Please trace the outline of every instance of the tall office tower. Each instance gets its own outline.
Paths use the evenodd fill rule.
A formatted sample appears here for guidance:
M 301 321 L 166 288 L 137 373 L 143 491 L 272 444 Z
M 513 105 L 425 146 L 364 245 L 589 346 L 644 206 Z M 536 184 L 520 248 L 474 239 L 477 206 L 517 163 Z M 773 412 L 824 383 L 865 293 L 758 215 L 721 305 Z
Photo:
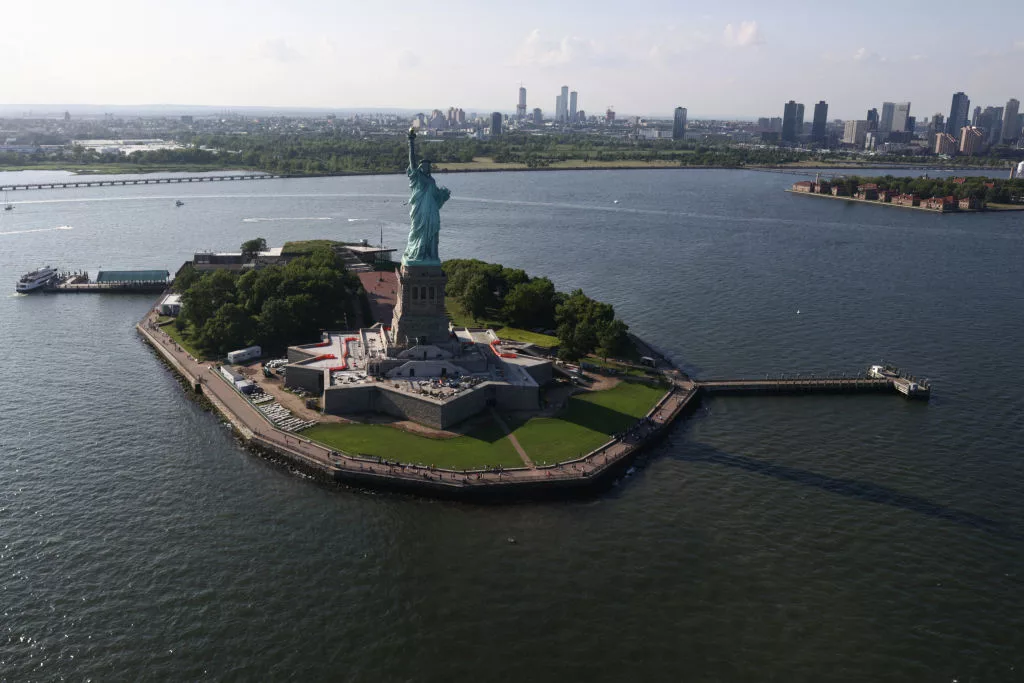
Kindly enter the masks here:
M 975 154 L 981 151 L 982 144 L 984 135 L 980 129 L 972 126 L 966 126 L 961 129 L 960 146 L 960 153 L 970 156 Z
M 554 118 L 556 122 L 562 122 L 561 114 L 562 110 L 562 99 L 561 95 L 556 96 L 555 111 Z
M 771 126 L 770 119 L 766 117 L 762 117 L 758 119 L 757 126 L 759 132 L 768 132 L 771 130 Z
M 493 112 L 491 115 L 491 138 L 501 135 L 502 129 L 502 114 L 499 112 Z
M 804 122 L 805 118 L 804 105 L 801 103 L 797 103 L 796 114 L 795 129 L 797 138 L 804 134 Z
M 559 118 L 564 123 L 568 121 L 568 115 L 569 93 L 568 86 L 562 86 L 560 95 L 561 99 L 561 108 L 559 112 Z
M 945 131 L 945 116 L 941 113 L 936 113 L 932 118 L 931 128 L 932 132 L 937 133 Z
M 868 123 L 868 131 L 877 131 L 879 126 L 879 114 L 877 108 L 871 108 L 867 113 L 866 119 Z
M 533 123 L 536 125 L 543 125 L 543 114 L 541 108 L 535 108 L 533 111 Z
M 984 134 L 983 144 L 987 145 L 998 144 L 1001 138 L 1002 124 L 1004 112 L 1002 107 L 995 107 L 987 106 L 983 111 L 978 114 L 976 126 L 982 129 Z
M 849 120 L 845 122 L 844 133 L 842 140 L 843 144 L 854 145 L 858 150 L 864 146 L 867 130 L 868 122 L 863 120 Z
M 782 124 L 782 133 L 781 137 L 783 141 L 791 142 L 795 142 L 797 138 L 797 129 L 796 125 L 797 115 L 797 109 L 798 105 L 795 101 L 791 100 L 784 105 L 784 114 Z
M 575 90 L 570 93 L 569 105 L 568 120 L 572 123 L 576 123 L 577 119 L 577 110 L 578 94 Z
M 957 152 L 957 142 L 955 138 L 947 133 L 940 132 L 936 134 L 934 153 L 941 155 L 954 156 Z
M 909 122 L 911 102 L 895 103 L 894 107 L 890 132 L 905 132 L 909 130 Z
M 517 118 L 521 119 L 525 118 L 527 109 L 527 102 L 526 98 L 527 94 L 526 88 L 521 86 L 519 89 L 519 94 L 516 112 Z
M 891 102 L 883 102 L 882 110 L 879 122 L 878 130 L 880 133 L 887 134 L 892 131 L 893 120 L 895 109 L 895 103 Z
M 677 107 L 674 112 L 673 132 L 672 136 L 674 140 L 680 140 L 684 139 L 687 120 L 687 109 L 682 107 Z
M 774 132 L 781 133 L 783 129 L 783 119 L 780 117 L 770 117 L 770 126 L 769 131 Z
M 978 119 L 982 113 L 982 108 L 979 106 L 975 106 L 971 119 L 971 126 L 978 126 Z
M 962 92 L 958 92 L 953 95 L 949 117 L 946 122 L 946 132 L 955 136 L 959 136 L 961 129 L 967 125 L 970 106 L 970 99 Z
M 827 114 L 828 106 L 825 101 L 820 101 L 815 105 L 812 125 L 811 137 L 814 142 L 819 143 L 824 143 L 826 136 Z
M 1019 112 L 1020 103 L 1017 99 L 1011 98 L 1007 102 L 1004 108 L 1001 136 L 1002 141 L 1009 143 L 1019 139 L 1021 131 L 1020 125 L 1017 125 Z

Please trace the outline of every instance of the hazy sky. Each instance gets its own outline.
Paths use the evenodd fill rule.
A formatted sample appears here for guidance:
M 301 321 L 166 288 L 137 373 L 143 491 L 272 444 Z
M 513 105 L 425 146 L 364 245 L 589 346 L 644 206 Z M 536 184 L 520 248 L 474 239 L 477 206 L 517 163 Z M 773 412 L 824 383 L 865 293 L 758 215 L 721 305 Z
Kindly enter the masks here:
M 551 112 L 561 84 L 579 91 L 579 107 L 594 114 L 613 104 L 618 113 L 669 115 L 674 106 L 687 106 L 691 117 L 781 115 L 784 101 L 792 98 L 810 105 L 823 98 L 830 103 L 829 118 L 863 118 L 865 109 L 887 100 L 912 102 L 912 113 L 919 118 L 948 110 L 952 92 L 965 90 L 973 105 L 1002 104 L 1010 97 L 1024 98 L 1024 3 L 1017 0 L 880 4 L 663 1 L 509 2 L 444 0 L 397 2 L 333 0 L 27 0 L 4 3 L 0 50 L 4 66 L 0 97 L 1 103 L 190 104 L 241 106 L 464 108 L 468 110 L 514 110 L 519 82 L 528 88 L 528 106 Z

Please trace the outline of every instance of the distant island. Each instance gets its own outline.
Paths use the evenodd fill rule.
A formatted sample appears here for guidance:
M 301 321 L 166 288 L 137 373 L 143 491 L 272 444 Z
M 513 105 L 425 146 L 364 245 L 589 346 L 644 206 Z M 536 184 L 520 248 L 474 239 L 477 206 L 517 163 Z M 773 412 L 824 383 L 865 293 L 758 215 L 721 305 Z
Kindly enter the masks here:
M 945 213 L 951 212 L 1024 210 L 1024 179 L 998 179 L 980 176 L 976 177 L 898 177 L 890 175 L 870 177 L 852 176 L 834 177 L 830 180 L 801 181 L 794 183 L 788 191 L 798 194 L 916 209 Z

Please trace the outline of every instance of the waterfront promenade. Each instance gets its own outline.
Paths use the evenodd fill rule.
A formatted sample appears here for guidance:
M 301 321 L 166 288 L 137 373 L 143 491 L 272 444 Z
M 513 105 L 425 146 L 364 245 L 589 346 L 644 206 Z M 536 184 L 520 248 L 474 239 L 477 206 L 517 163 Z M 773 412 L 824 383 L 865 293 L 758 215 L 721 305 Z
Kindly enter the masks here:
M 595 483 L 607 474 L 625 463 L 652 441 L 661 436 L 674 420 L 697 400 L 698 385 L 689 379 L 670 375 L 670 388 L 648 414 L 629 430 L 577 459 L 552 465 L 515 468 L 456 470 L 407 464 L 346 454 L 295 434 L 276 429 L 262 413 L 217 372 L 215 363 L 193 358 L 156 325 L 155 315 L 151 313 L 136 326 L 144 338 L 193 389 L 204 396 L 248 445 L 272 454 L 309 473 L 330 480 L 370 486 L 383 485 L 429 493 L 446 493 L 450 495 L 526 492 L 541 489 L 581 488 Z

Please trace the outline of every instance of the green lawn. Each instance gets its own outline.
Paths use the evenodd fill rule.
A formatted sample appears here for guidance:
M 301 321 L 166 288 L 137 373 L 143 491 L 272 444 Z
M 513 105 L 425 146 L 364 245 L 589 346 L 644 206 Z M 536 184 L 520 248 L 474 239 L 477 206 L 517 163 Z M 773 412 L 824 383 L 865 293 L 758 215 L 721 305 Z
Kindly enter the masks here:
M 664 394 L 664 390 L 637 383 L 623 382 L 613 389 L 573 396 L 565 410 L 555 418 L 533 418 L 514 430 L 514 434 L 533 462 L 537 464 L 550 464 L 578 458 L 609 440 L 611 435 L 626 429 L 647 413 Z
M 307 255 L 311 253 L 316 249 L 322 247 L 332 248 L 341 242 L 325 239 L 312 239 L 314 240 L 292 241 L 286 242 L 282 248 L 282 253 L 291 256 L 296 256 Z
M 436 439 L 414 434 L 386 425 L 364 424 L 320 424 L 302 432 L 303 436 L 350 454 L 376 456 L 402 462 L 456 469 L 473 469 L 490 466 L 521 467 L 523 462 L 500 426 L 492 421 L 485 426 L 478 427 L 465 435 L 447 439 Z
M 210 360 L 207 356 L 194 347 L 190 339 L 176 328 L 174 324 L 169 324 L 161 327 L 175 342 L 195 358 L 203 360 Z
M 456 327 L 473 327 L 494 329 L 500 338 L 509 340 L 535 344 L 539 346 L 550 348 L 558 345 L 557 337 L 537 333 L 522 329 L 505 326 L 501 321 L 486 318 L 476 319 L 465 313 L 453 298 L 445 298 L 446 311 Z

